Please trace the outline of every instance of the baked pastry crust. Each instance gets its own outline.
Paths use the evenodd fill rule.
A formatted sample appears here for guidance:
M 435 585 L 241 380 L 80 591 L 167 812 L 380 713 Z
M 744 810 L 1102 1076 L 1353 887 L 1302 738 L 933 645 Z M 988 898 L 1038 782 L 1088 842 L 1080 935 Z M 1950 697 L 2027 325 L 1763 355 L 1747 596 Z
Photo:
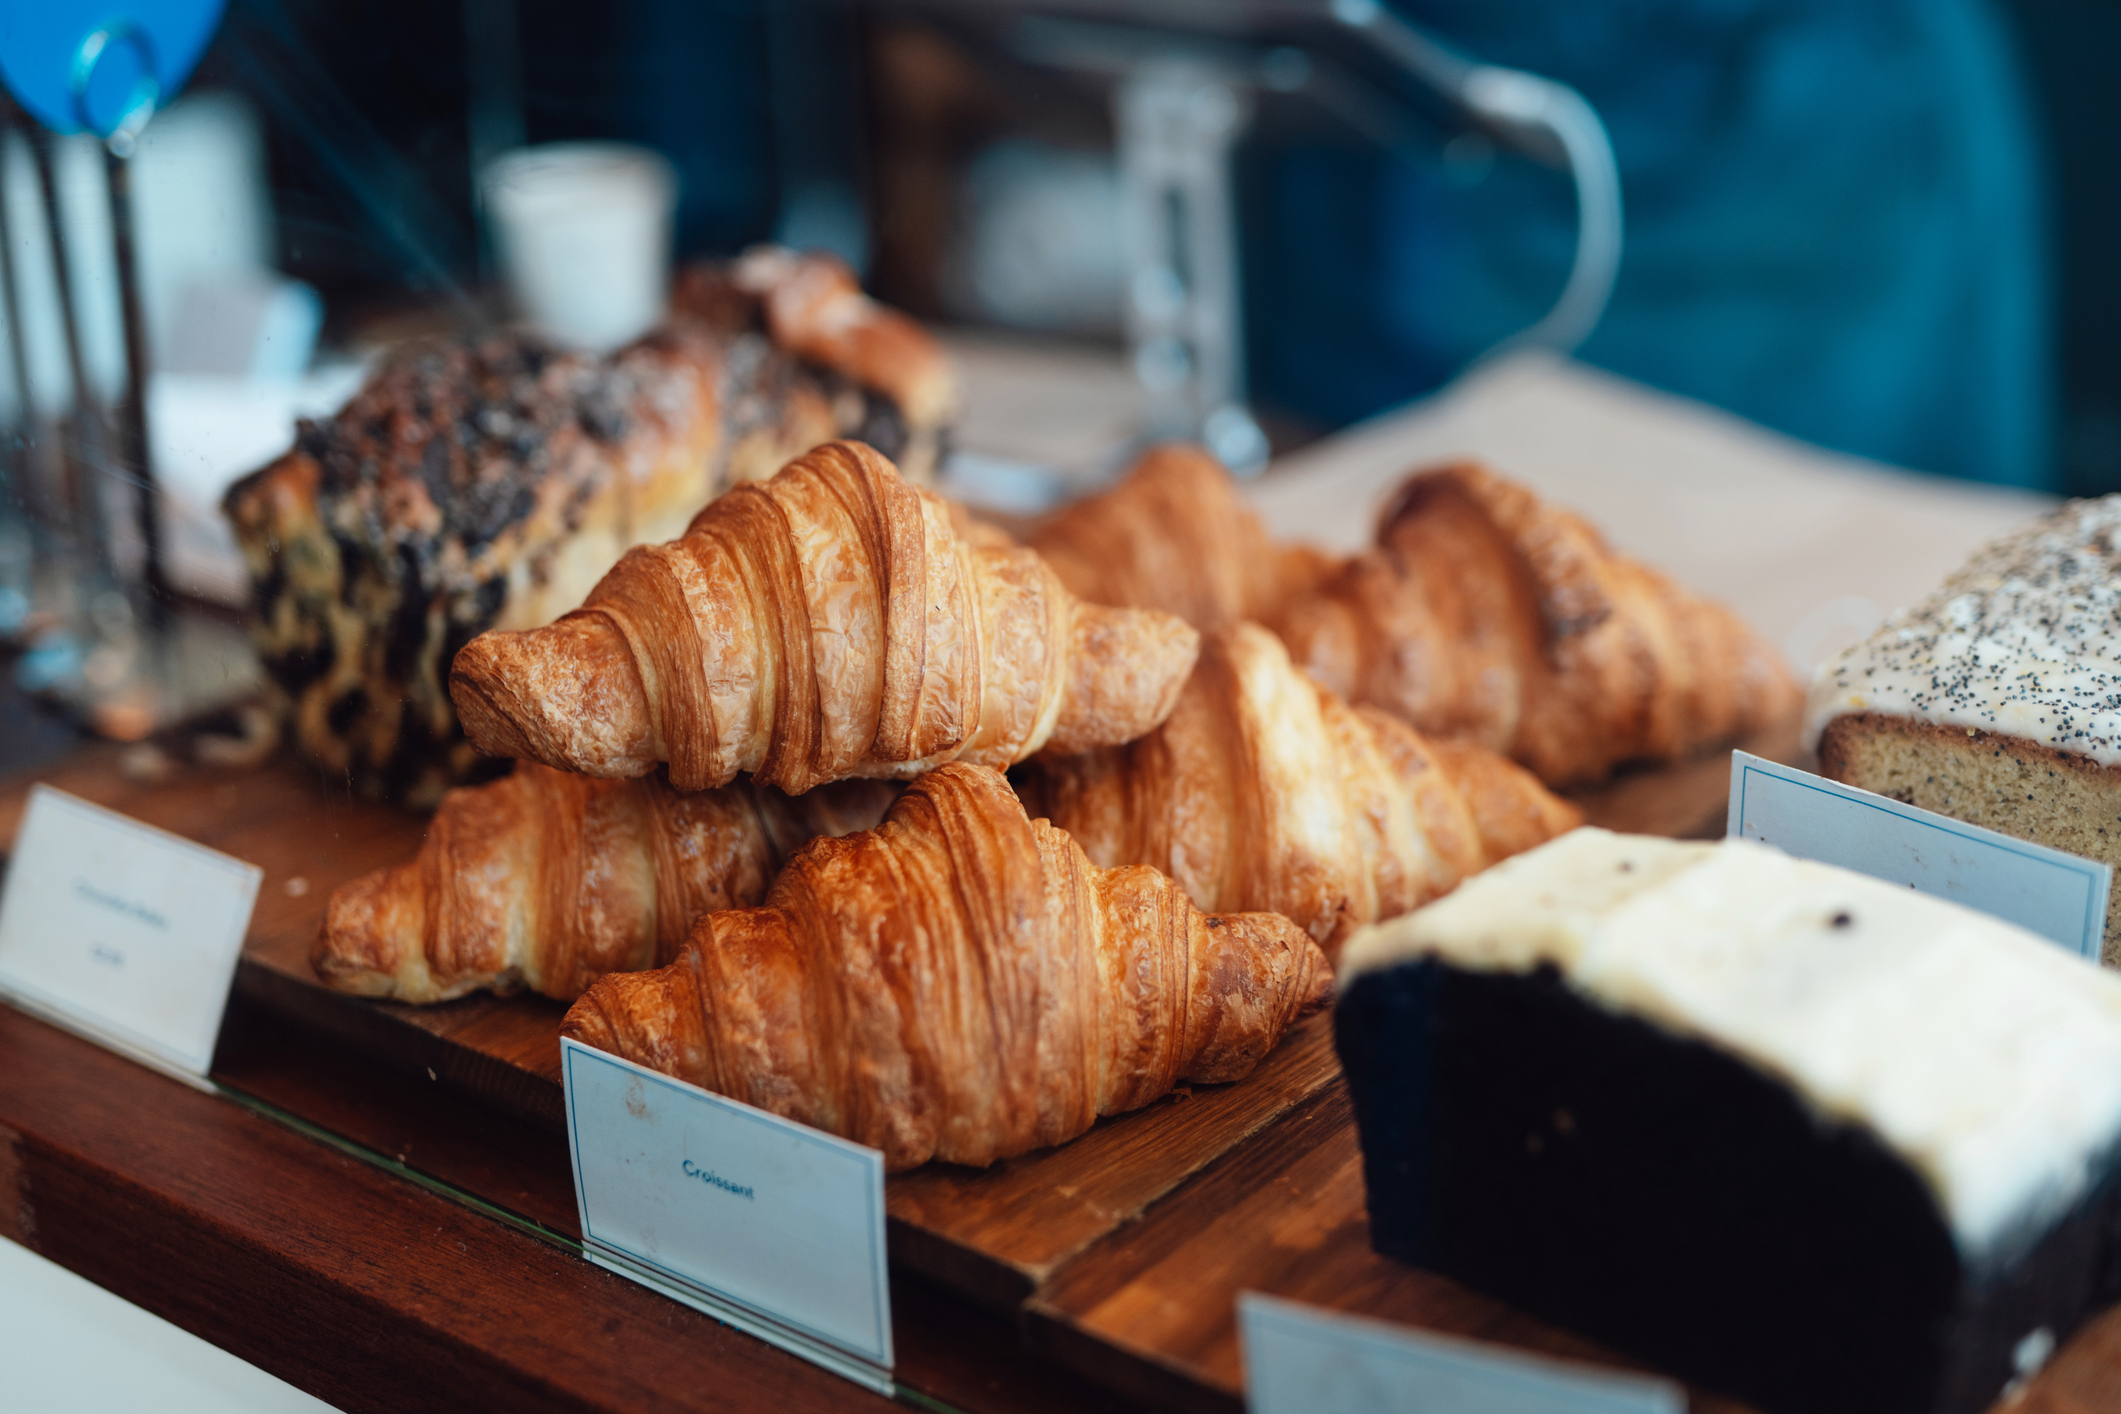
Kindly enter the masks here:
M 933 1160 L 978 1165 L 1074 1138 L 1101 1116 L 1141 1107 L 1183 1081 L 1217 1083 L 1246 1076 L 1296 1018 L 1330 998 L 1330 970 L 1314 942 L 1276 914 L 1202 915 L 1171 880 L 1144 866 L 1099 871 L 1062 831 L 1028 817 L 998 772 L 954 763 L 915 781 L 878 829 L 809 845 L 788 864 L 762 908 L 708 914 L 671 967 L 602 978 L 567 1014 L 562 1034 L 759 1107 L 881 1149 L 892 1172 Z
M 1596 782 L 1625 762 L 1674 760 L 1767 726 L 1797 710 L 1800 690 L 1772 646 L 1729 611 L 1610 548 L 1591 525 L 1473 462 L 1419 472 L 1400 489 L 1381 516 L 1375 545 L 1268 618 L 1302 667 L 1344 697 L 1391 711 L 1426 733 L 1469 740 L 1520 761 L 1551 786 Z
M 231 489 L 224 502 L 252 579 L 251 633 L 296 749 L 363 792 L 430 809 L 448 787 L 492 772 L 458 729 L 445 681 L 455 650 L 483 630 L 533 628 L 574 607 L 627 547 L 677 537 L 699 506 L 730 484 L 766 477 L 823 440 L 853 433 L 905 458 L 916 479 L 932 473 L 949 413 L 946 361 L 932 339 L 904 317 L 864 305 L 866 324 L 890 327 L 902 372 L 885 369 L 887 386 L 862 382 L 872 364 L 840 358 L 796 317 L 775 334 L 765 308 L 781 298 L 771 281 L 740 292 L 724 267 L 697 266 L 683 274 L 670 327 L 608 358 L 559 353 L 521 332 L 476 341 L 418 343 L 396 351 L 337 416 L 301 426 L 294 449 Z M 845 300 L 805 305 L 810 323 L 840 317 Z M 918 416 L 903 414 L 890 387 L 923 397 Z M 710 286 L 730 290 L 731 299 L 686 301 L 685 292 Z
M 1128 745 L 1032 764 L 1019 773 L 1018 789 L 1029 810 L 1067 831 L 1098 865 L 1146 864 L 1167 872 L 1202 909 L 1277 911 L 1303 927 L 1332 954 L 1355 926 L 1409 912 L 1500 859 L 1533 847 L 1582 823 L 1580 810 L 1554 796 L 1523 768 L 1478 746 L 1429 741 L 1404 723 L 1372 708 L 1351 706 L 1298 673 L 1279 640 L 1254 623 L 1205 634 L 1200 659 L 1172 715 L 1155 732 Z
M 1063 753 L 1133 739 L 1167 717 L 1197 653 L 1197 634 L 1172 616 L 1083 604 L 1068 593 L 1033 551 L 960 541 L 942 500 L 903 481 L 881 455 L 857 442 L 820 446 L 767 482 L 740 487 L 703 509 L 681 541 L 630 551 L 576 611 L 544 630 L 482 635 L 456 656 L 451 688 L 468 734 L 481 749 L 605 777 L 637 776 L 667 761 L 672 785 L 689 790 L 725 784 L 740 772 L 795 793 L 851 775 L 909 778 L 951 759 L 1005 766 L 1045 749 Z
M 1029 537 L 1076 593 L 1098 602 L 1164 608 L 1205 629 L 1252 618 L 1282 635 L 1301 667 L 1346 699 L 1389 711 L 1432 738 L 1470 741 L 1524 763 L 1550 785 L 1588 784 L 1628 762 L 1675 760 L 1775 722 L 1796 709 L 1797 687 L 1773 649 L 1733 615 L 1608 547 L 1592 526 L 1473 462 L 1417 473 L 1387 503 L 1372 549 L 1343 560 L 1273 541 L 1222 468 L 1197 447 L 1155 448 L 1117 486 L 1060 511 Z
M 810 839 L 874 827 L 898 792 L 894 784 L 853 780 L 794 798 L 745 782 L 691 795 L 674 791 L 657 775 L 622 781 L 596 780 L 525 762 L 504 779 L 447 793 L 414 860 L 354 880 L 333 893 L 310 956 L 317 974 L 335 990 L 414 1003 L 441 1002 L 482 988 L 507 993 L 523 987 L 570 1002 L 599 975 L 656 966 L 673 958 L 699 917 L 712 910 L 756 905 L 789 855 Z
M 1157 609 L 1176 614 L 1204 632 L 1263 616 L 1314 585 L 1334 564 L 1332 558 L 1307 546 L 1276 544 L 1229 474 L 1204 448 L 1171 442 L 1148 450 L 1114 487 L 1066 506 L 1036 528 L 1028 538 L 1074 594 L 1096 603 Z
M 957 387 L 949 362 L 931 336 L 917 322 L 865 295 L 850 267 L 823 251 L 796 252 L 772 245 L 748 250 L 732 268 L 733 283 L 762 300 L 768 328 L 777 344 L 798 356 L 834 370 L 859 385 L 879 390 L 895 404 L 910 430 L 931 432 L 944 426 L 957 410 Z
M 449 656 L 489 625 L 529 626 L 563 612 L 629 543 L 672 531 L 706 493 L 722 435 L 718 410 L 723 365 L 720 347 L 698 331 L 670 331 L 604 362 L 554 354 L 525 337 L 505 336 L 474 345 L 424 345 L 400 351 L 332 420 L 301 425 L 295 449 L 231 489 L 224 504 L 252 577 L 251 635 L 298 750 L 362 791 L 430 808 L 448 785 L 477 775 L 478 757 L 458 732 L 444 683 Z M 822 404 L 787 408 L 795 422 L 817 425 L 829 410 Z

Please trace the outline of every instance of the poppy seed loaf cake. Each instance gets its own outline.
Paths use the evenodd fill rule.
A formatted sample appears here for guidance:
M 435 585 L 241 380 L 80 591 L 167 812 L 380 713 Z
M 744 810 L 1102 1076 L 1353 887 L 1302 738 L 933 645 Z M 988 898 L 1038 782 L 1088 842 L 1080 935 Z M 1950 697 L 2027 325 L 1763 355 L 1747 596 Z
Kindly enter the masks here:
M 2076 502 L 1982 549 L 1934 594 L 1820 668 L 1808 699 L 1806 741 L 1817 750 L 1822 775 L 1979 826 L 2121 867 L 2121 495 Z M 2121 890 L 2109 906 L 2102 952 L 2107 965 L 2121 965 Z

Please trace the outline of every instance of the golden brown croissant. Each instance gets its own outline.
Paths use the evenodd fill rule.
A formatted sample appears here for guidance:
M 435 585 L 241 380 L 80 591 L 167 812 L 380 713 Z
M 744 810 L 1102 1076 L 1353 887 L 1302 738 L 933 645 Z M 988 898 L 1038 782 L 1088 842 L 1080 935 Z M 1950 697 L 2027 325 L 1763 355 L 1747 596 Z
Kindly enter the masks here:
M 1072 592 L 1094 603 L 1165 610 L 1205 631 L 1268 613 L 1321 578 L 1335 562 L 1308 546 L 1275 544 L 1226 471 L 1205 449 L 1175 442 L 1150 449 L 1115 487 L 1063 508 L 1028 537 Z
M 1250 616 L 1282 634 L 1300 665 L 1350 700 L 1382 707 L 1434 737 L 1467 739 L 1513 756 L 1554 786 L 1595 781 L 1624 761 L 1675 759 L 1761 727 L 1794 711 L 1798 688 L 1775 651 L 1732 614 L 1609 549 L 1591 526 L 1477 465 L 1462 464 L 1418 474 L 1391 501 L 1373 549 L 1339 563 L 1307 548 L 1276 546 L 1214 460 L 1187 447 L 1157 448 L 1121 485 L 1062 511 L 1031 539 L 1073 591 L 1096 602 L 1166 608 L 1205 628 Z
M 795 798 L 744 783 L 690 795 L 673 791 L 658 775 L 620 782 L 596 780 L 525 762 L 500 781 L 447 793 L 416 859 L 357 879 L 334 892 L 311 954 L 312 966 L 336 990 L 419 1003 L 442 1001 L 483 987 L 508 992 L 522 986 L 569 1001 L 605 972 L 646 968 L 674 957 L 698 917 L 715 909 L 748 906 L 762 899 L 782 862 L 808 839 L 873 827 L 899 789 L 883 782 L 850 781 Z
M 1143 1106 L 1182 1081 L 1225 1082 L 1247 1075 L 1296 1017 L 1327 1000 L 1331 974 L 1317 946 L 1288 920 L 1269 914 L 1202 915 L 1167 877 L 1145 867 L 1098 870 L 1062 831 L 1028 818 L 1000 774 L 953 763 L 913 783 L 877 830 L 811 844 L 790 861 L 762 908 L 713 913 L 701 921 L 675 964 L 655 971 L 605 976 L 567 1014 L 562 1034 L 773 1112 L 881 1149 L 891 1171 L 936 1159 L 978 1165 L 1080 1136 L 1098 1117 Z
M 1278 638 L 1248 622 L 1204 637 L 1200 660 L 1172 716 L 1155 732 L 1129 745 L 1027 766 L 1016 783 L 1028 810 L 1067 831 L 1097 865 L 1149 864 L 1172 875 L 1202 909 L 1277 911 L 1303 927 L 1331 953 L 1358 924 L 1405 913 L 1443 894 L 1473 873 L 1577 826 L 1582 816 L 1516 764 L 1475 746 L 1427 741 L 1407 725 L 1372 708 L 1351 707 L 1295 670 Z
M 482 634 L 456 656 L 450 688 L 468 737 L 481 749 L 605 777 L 637 776 L 667 761 L 672 784 L 687 791 L 726 783 L 742 771 L 793 793 L 850 775 L 908 778 L 950 759 L 1005 766 L 1045 748 L 1064 753 L 1133 739 L 1167 716 L 1198 649 L 1195 631 L 1167 614 L 1087 605 L 1072 597 L 1033 550 L 999 545 L 969 546 L 954 534 L 944 501 L 903 481 L 882 456 L 860 443 L 836 442 L 817 448 L 768 481 L 737 488 L 703 509 L 679 542 L 631 550 L 592 592 L 583 608 L 538 631 Z
M 1381 517 L 1376 545 L 1268 618 L 1297 662 L 1322 683 L 1353 700 L 1385 708 L 1425 732 L 1469 740 L 1510 755 L 1556 786 L 1594 781 L 1626 761 L 1676 759 L 1772 723 L 1795 709 L 1800 690 L 1773 647 L 1724 607 L 1696 596 L 1657 572 L 1611 550 L 1592 526 L 1477 464 L 1463 463 L 1419 473 L 1402 487 Z

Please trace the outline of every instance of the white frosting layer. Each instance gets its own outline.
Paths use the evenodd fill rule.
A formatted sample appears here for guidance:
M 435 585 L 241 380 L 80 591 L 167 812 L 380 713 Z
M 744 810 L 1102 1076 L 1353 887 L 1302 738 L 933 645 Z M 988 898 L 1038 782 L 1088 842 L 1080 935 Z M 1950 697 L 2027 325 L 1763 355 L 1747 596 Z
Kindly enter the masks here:
M 2042 1229 L 2087 1190 L 2097 1164 L 2121 1134 L 2121 978 L 1990 916 L 1825 864 L 1797 860 L 1752 842 L 1684 843 L 1584 828 L 1493 868 L 1415 914 L 1358 932 L 1342 956 L 1343 986 L 1360 973 L 1429 954 L 1468 969 L 1523 971 L 1551 962 L 1575 989 L 1607 1007 L 1721 1047 L 1785 1082 L 1826 1117 L 1866 1125 L 1928 1181 L 1963 1253 L 1978 1262 Z
M 2121 763 L 2121 495 L 2074 503 L 1979 552 L 1923 604 L 1895 615 L 1871 637 L 1824 664 L 1815 677 L 1807 706 L 1805 744 L 1814 748 L 1827 720 L 1853 712 L 1872 712 L 2004 733 L 2088 757 L 2106 765 Z

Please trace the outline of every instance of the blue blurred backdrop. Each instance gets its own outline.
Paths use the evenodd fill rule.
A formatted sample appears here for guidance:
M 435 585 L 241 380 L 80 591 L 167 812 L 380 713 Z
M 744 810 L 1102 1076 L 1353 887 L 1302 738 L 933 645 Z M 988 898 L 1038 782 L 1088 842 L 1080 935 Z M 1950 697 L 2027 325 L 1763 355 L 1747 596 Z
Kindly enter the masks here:
M 1581 357 L 1822 444 L 1948 475 L 2079 492 L 2121 489 L 2121 279 L 2108 253 L 2121 186 L 2121 101 L 2106 74 L 2121 55 L 2121 7 L 2077 0 L 1395 0 L 1401 13 L 1470 55 L 1555 76 L 1581 89 L 1607 120 L 1623 175 L 1629 242 L 1612 304 Z M 481 278 L 465 114 L 482 13 L 508 15 L 523 139 L 613 136 L 657 145 L 681 171 L 680 251 L 728 251 L 769 235 L 831 244 L 858 261 L 878 293 L 930 318 L 986 317 L 963 296 L 965 194 L 1039 144 L 1083 159 L 1054 169 L 1094 195 L 1094 155 L 1111 143 L 1107 94 L 1094 83 L 1020 64 L 1000 35 L 1028 6 L 996 0 L 626 0 L 596 9 L 553 0 L 235 0 L 199 83 L 243 89 L 268 117 L 286 269 L 325 290 L 336 313 L 396 293 L 469 288 Z M 1263 100 L 1237 160 L 1251 391 L 1280 442 L 1315 434 L 1434 389 L 1493 341 L 1534 319 L 1561 286 L 1574 236 L 1568 183 L 1528 161 L 1461 151 L 1440 124 L 1434 153 L 1410 158 L 1332 121 Z M 1100 17 L 1180 31 L 1199 6 L 1113 4 Z

